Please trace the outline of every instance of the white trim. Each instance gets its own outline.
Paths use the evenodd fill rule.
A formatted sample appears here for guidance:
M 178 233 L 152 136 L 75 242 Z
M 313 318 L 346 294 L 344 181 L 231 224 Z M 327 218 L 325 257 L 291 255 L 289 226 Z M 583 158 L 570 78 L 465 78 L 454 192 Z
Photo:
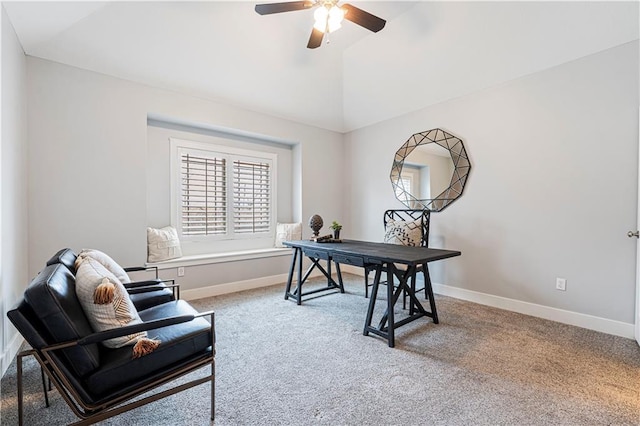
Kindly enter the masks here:
M 17 354 L 21 346 L 24 342 L 24 338 L 17 332 L 13 337 L 5 350 L 0 357 L 0 376 L 4 376 L 5 373 L 13 360 Z
M 222 253 L 195 255 L 185 256 L 160 262 L 148 263 L 144 265 L 148 267 L 156 267 L 160 270 L 188 266 L 195 266 L 199 265 L 221 263 L 272 257 L 283 256 L 291 256 L 291 248 L 269 248 L 267 249 L 261 249 Z
M 502 309 L 549 320 L 628 338 L 634 338 L 634 324 L 622 322 L 575 312 L 536 304 L 474 291 L 446 285 L 434 283 L 433 288 L 435 293 Z
M 157 126 L 164 124 L 175 125 L 204 130 L 216 133 L 218 137 L 241 137 L 251 141 L 266 142 L 289 146 L 297 145 L 301 142 L 292 140 L 237 129 L 211 124 L 210 123 L 186 120 L 162 114 L 154 113 L 147 113 L 147 120 L 148 124 Z
M 209 297 L 232 293 L 280 284 L 281 284 L 284 291 L 284 285 L 288 278 L 288 274 L 283 274 L 279 275 L 276 275 L 241 281 L 226 283 L 188 290 L 181 290 L 180 294 L 182 299 L 189 301 Z M 311 277 L 321 276 L 319 271 L 315 271 L 309 275 Z

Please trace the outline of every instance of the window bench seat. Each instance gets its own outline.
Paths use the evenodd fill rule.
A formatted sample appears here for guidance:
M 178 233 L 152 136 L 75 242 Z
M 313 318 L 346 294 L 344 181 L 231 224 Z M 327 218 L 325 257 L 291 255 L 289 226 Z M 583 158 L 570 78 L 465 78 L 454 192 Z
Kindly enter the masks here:
M 291 256 L 291 248 L 267 248 L 265 249 L 258 249 L 242 251 L 209 254 L 189 255 L 178 258 L 160 262 L 144 263 L 148 267 L 156 267 L 159 269 L 166 269 L 190 266 L 230 262 L 280 256 Z

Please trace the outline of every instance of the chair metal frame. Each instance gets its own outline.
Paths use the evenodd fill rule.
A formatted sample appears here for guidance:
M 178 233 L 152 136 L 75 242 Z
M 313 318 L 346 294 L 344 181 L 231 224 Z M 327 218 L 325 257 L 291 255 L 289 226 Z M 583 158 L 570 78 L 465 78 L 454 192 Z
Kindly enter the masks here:
M 49 403 L 45 383 L 45 374 L 58 390 L 75 415 L 82 419 L 73 425 L 89 425 L 123 413 L 190 388 L 207 382 L 211 383 L 210 405 L 212 422 L 215 416 L 215 315 L 212 310 L 194 315 L 185 315 L 155 320 L 143 323 L 91 334 L 81 339 L 44 346 L 38 350 L 34 348 L 20 352 L 16 358 L 17 368 L 18 415 L 20 426 L 24 425 L 23 378 L 23 358 L 32 355 L 41 366 L 46 407 Z M 53 354 L 56 351 L 78 345 L 86 345 L 101 342 L 112 338 L 182 323 L 204 316 L 210 316 L 210 330 L 212 341 L 211 351 L 200 356 L 183 365 L 168 371 L 161 378 L 145 382 L 133 390 L 96 404 L 86 403 L 60 366 L 58 361 Z M 208 365 L 212 369 L 208 375 L 128 403 L 126 402 L 143 394 Z

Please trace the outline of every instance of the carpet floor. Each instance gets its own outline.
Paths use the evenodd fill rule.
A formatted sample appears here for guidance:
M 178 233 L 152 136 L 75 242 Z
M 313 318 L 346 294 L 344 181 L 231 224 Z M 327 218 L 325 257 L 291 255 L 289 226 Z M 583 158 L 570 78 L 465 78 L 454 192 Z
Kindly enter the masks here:
M 345 293 L 313 298 L 299 306 L 282 298 L 285 284 L 193 301 L 196 309 L 216 311 L 216 425 L 397 425 L 418 424 L 449 425 L 640 425 L 640 348 L 635 341 L 442 296 L 435 295 L 441 324 L 433 324 L 430 319 L 420 319 L 397 330 L 395 348 L 389 348 L 382 338 L 362 334 L 368 299 L 364 298 L 363 278 L 345 273 Z M 209 425 L 208 383 L 105 421 L 104 425 Z M 32 359 L 25 359 L 25 425 L 58 425 L 77 420 L 55 389 L 50 394 L 51 406 L 45 409 L 37 363 Z M 1 424 L 17 425 L 15 359 L 1 381 Z M 386 301 L 380 297 L 375 313 L 379 316 Z

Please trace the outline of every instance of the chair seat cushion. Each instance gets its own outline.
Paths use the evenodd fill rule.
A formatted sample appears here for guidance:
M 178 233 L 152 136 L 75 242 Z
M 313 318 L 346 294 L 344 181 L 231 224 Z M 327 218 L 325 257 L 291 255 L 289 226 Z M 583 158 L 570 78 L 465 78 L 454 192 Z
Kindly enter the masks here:
M 188 322 L 148 331 L 149 338 L 161 340 L 160 345 L 152 352 L 139 358 L 132 359 L 130 348 L 107 349 L 101 346 L 101 366 L 87 378 L 87 387 L 96 399 L 111 392 L 120 391 L 133 383 L 137 383 L 151 376 L 156 372 L 171 368 L 185 359 L 207 352 L 213 344 L 210 325 L 206 319 L 200 317 Z M 159 319 L 183 315 L 194 315 L 198 312 L 182 299 L 149 308 L 138 313 L 144 322 Z

